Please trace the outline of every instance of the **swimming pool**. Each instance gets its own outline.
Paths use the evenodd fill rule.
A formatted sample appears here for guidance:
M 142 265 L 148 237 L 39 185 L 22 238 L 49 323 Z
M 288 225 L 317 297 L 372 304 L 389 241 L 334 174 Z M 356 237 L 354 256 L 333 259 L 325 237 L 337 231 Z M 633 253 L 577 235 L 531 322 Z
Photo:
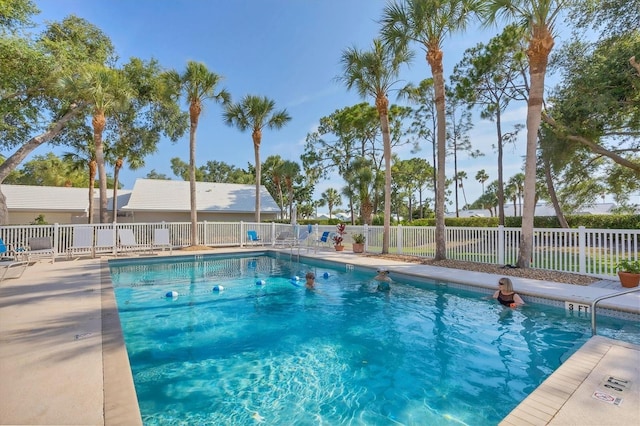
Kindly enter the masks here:
M 371 273 L 313 263 L 302 263 L 266 255 L 260 256 L 191 257 L 177 261 L 110 261 L 113 284 L 144 424 L 367 424 L 496 424 L 590 337 L 590 319 L 567 315 L 564 310 L 536 303 L 514 311 L 484 299 L 480 293 L 422 281 L 395 284 L 390 295 L 376 292 Z M 599 334 L 638 334 L 638 325 L 599 316 Z M 293 276 L 303 277 L 308 269 L 317 274 L 317 291 L 307 291 Z M 179 293 L 177 298 L 165 297 L 169 292 Z M 225 287 L 223 291 L 212 291 L 216 285 Z

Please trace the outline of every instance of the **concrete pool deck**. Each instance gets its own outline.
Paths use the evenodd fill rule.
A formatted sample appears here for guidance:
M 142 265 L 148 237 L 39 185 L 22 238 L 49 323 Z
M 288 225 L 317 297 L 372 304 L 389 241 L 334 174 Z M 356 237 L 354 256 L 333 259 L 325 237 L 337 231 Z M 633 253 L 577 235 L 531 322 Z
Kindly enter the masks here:
M 65 424 L 100 425 L 142 425 L 125 347 L 123 342 L 106 258 L 69 261 L 60 260 L 54 264 L 42 262 L 29 266 L 20 278 L 0 282 L 0 424 L 59 425 Z M 593 425 L 618 425 L 637 424 L 640 413 L 640 346 L 597 336 L 590 339 L 502 421 L 503 425 L 561 425 L 570 424 Z M 372 268 L 383 266 L 396 273 L 414 277 L 424 276 L 440 281 L 448 281 L 494 289 L 499 276 L 430 266 L 404 263 L 323 250 L 316 253 L 303 250 L 300 255 Z M 604 282 L 588 287 L 514 278 L 514 287 L 525 297 L 545 297 L 589 305 L 594 298 L 624 290 L 614 282 Z M 640 292 L 601 301 L 598 307 L 640 314 Z M 219 249 L 203 252 L 176 251 L 173 255 L 216 254 L 227 252 L 251 252 L 246 249 Z M 622 399 L 619 405 L 611 404 L 610 397 Z M 292 252 L 283 248 L 281 256 L 290 256 Z

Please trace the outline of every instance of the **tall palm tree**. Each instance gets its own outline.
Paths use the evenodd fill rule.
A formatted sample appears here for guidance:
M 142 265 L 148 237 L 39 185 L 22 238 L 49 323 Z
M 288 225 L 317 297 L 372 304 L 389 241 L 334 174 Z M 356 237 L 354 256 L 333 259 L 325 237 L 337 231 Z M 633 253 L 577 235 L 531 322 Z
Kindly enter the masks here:
M 445 84 L 442 59 L 444 54 L 440 47 L 445 37 L 453 33 L 464 29 L 471 18 L 471 14 L 478 10 L 483 1 L 477 0 L 406 0 L 401 3 L 388 4 L 385 8 L 382 20 L 382 34 L 385 41 L 400 48 L 405 48 L 411 42 L 417 42 L 426 52 L 426 59 L 433 75 L 437 122 L 437 163 L 436 208 L 436 247 L 435 260 L 442 260 L 446 258 L 445 223 L 444 219 L 445 207 L 445 184 L 446 178 L 445 171 L 446 149 Z
M 224 114 L 224 118 L 227 125 L 231 126 L 235 125 L 242 132 L 251 129 L 254 149 L 256 178 L 255 201 L 255 221 L 260 223 L 260 199 L 261 177 L 260 148 L 262 137 L 262 132 L 264 128 L 275 129 L 279 129 L 292 119 L 285 109 L 279 111 L 275 111 L 275 102 L 265 97 L 261 97 L 253 95 L 247 95 L 239 103 L 231 103 L 226 106 Z
M 486 21 L 492 23 L 502 17 L 515 22 L 522 22 L 526 25 L 528 42 L 527 54 L 529 63 L 530 84 L 526 124 L 527 128 L 527 134 L 523 209 L 520 248 L 517 262 L 517 266 L 523 268 L 529 267 L 533 252 L 533 229 L 535 210 L 537 147 L 538 133 L 541 121 L 544 96 L 544 85 L 549 55 L 554 45 L 555 31 L 555 22 L 561 12 L 570 5 L 570 0 L 490 0 L 487 6 Z
M 384 44 L 380 39 L 374 39 L 371 51 L 361 51 L 353 46 L 343 51 L 341 61 L 344 73 L 338 79 L 344 82 L 348 89 L 355 88 L 362 98 L 373 97 L 379 118 L 384 148 L 385 173 L 383 246 L 382 251 L 383 255 L 389 253 L 391 205 L 391 138 L 389 124 L 389 107 L 388 94 L 391 88 L 397 81 L 401 65 L 409 62 L 412 56 L 406 46 L 396 49 L 389 45 Z
M 191 232 L 191 246 L 198 246 L 196 190 L 196 136 L 199 120 L 203 107 L 203 101 L 211 99 L 217 102 L 227 103 L 231 100 L 229 93 L 224 89 L 216 91 L 223 77 L 208 70 L 205 64 L 189 60 L 185 72 L 181 75 L 172 70 L 165 73 L 164 79 L 170 94 L 174 98 L 178 98 L 183 94 L 189 106 L 190 132 L 190 159 L 189 166 L 190 188 Z
M 100 65 L 88 65 L 72 76 L 65 77 L 63 85 L 74 94 L 76 98 L 91 105 L 94 151 L 98 171 L 100 202 L 100 222 L 105 223 L 109 222 L 107 207 L 107 179 L 104 152 L 103 133 L 106 126 L 107 117 L 111 114 L 127 105 L 131 98 L 132 92 L 127 80 L 120 71 Z
M 484 169 L 478 171 L 475 177 L 476 180 L 480 183 L 481 183 L 482 189 L 482 193 L 484 196 L 485 191 L 484 184 L 489 178 L 488 174 L 486 172 Z
M 88 224 L 94 223 L 93 217 L 94 213 L 94 195 L 95 179 L 97 171 L 97 163 L 95 157 L 94 146 L 87 144 L 77 145 L 71 144 L 75 151 L 63 153 L 63 160 L 70 162 L 74 170 L 83 170 L 86 168 L 88 175 Z

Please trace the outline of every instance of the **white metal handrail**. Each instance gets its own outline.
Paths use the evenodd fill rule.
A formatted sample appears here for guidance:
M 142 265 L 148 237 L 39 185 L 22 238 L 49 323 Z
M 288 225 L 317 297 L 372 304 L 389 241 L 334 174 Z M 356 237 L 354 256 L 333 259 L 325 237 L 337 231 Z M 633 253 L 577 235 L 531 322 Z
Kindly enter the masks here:
M 597 303 L 603 300 L 623 295 L 635 292 L 640 290 L 640 286 L 635 288 L 619 292 L 612 294 L 601 296 L 597 298 L 592 302 L 591 307 L 591 322 L 592 336 L 596 336 L 596 307 Z

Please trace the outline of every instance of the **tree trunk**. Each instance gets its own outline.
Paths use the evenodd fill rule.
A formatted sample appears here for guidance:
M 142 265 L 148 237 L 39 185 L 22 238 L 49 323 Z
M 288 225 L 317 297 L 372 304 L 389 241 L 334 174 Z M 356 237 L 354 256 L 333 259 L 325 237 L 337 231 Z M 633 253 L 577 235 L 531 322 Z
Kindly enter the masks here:
M 385 173 L 384 209 L 384 218 L 383 237 L 382 254 L 389 254 L 390 236 L 391 202 L 391 141 L 389 125 L 388 110 L 388 98 L 383 94 L 376 97 L 376 107 L 379 115 L 384 149 Z
M 112 218 L 113 223 L 117 223 L 117 219 L 118 207 L 117 198 L 118 186 L 119 172 L 121 169 L 123 164 L 123 160 L 121 157 L 116 160 L 116 163 L 114 169 L 114 186 L 113 191 L 112 210 L 113 220 Z
M 497 145 L 498 149 L 498 186 L 497 190 L 498 206 L 498 211 L 499 223 L 502 227 L 505 225 L 504 200 L 504 188 L 503 165 L 503 136 L 501 130 L 501 115 L 500 108 L 497 108 L 496 113 L 496 124 L 498 143 Z
M 528 268 L 532 259 L 533 249 L 533 231 L 535 208 L 537 149 L 538 132 L 540 128 L 542 107 L 544 96 L 544 83 L 548 56 L 553 46 L 553 38 L 546 27 L 534 26 L 533 33 L 527 52 L 529 58 L 531 87 L 529 96 L 526 122 L 527 128 L 527 138 L 525 168 L 524 195 L 520 248 L 518 257 L 517 266 L 521 268 Z
M 555 189 L 553 183 L 551 172 L 551 168 L 549 163 L 549 159 L 545 156 L 543 156 L 543 160 L 545 169 L 545 178 L 548 192 L 557 217 L 561 227 L 566 229 L 570 228 L 563 213 L 560 207 Z
M 431 67 L 434 83 L 435 99 L 437 122 L 437 176 L 436 199 L 435 208 L 436 212 L 436 226 L 435 233 L 436 245 L 435 260 L 446 260 L 445 211 L 445 186 L 446 176 L 445 172 L 446 150 L 446 125 L 445 102 L 445 84 L 443 75 L 442 56 L 442 51 L 436 46 L 429 46 L 427 54 L 427 60 Z
M 0 185 L 7 177 L 33 150 L 57 136 L 71 119 L 78 114 L 81 109 L 82 104 L 72 104 L 68 112 L 56 122 L 51 125 L 47 131 L 31 139 L 17 150 L 0 165 Z M 6 204 L 6 198 L 0 189 L 0 225 L 7 224 L 9 219 L 8 210 Z
M 199 114 L 201 110 L 199 107 L 199 103 L 195 102 L 190 105 L 190 151 L 189 168 L 190 190 L 190 208 L 191 230 L 191 246 L 195 246 L 199 245 L 198 232 L 197 206 L 196 189 L 196 133 L 198 124 Z
M 261 135 L 261 131 L 257 129 L 253 131 L 252 136 L 254 146 L 255 168 L 256 173 L 255 206 L 255 221 L 260 224 L 261 218 L 261 202 L 260 197 L 261 175 L 260 153 Z
M 90 224 L 94 223 L 94 196 L 95 178 L 97 171 L 97 165 L 95 160 L 90 160 L 88 165 L 89 169 L 89 200 L 88 223 Z
M 107 209 L 107 183 L 105 162 L 104 155 L 104 148 L 102 140 L 102 135 L 106 122 L 104 111 L 98 110 L 94 115 L 92 120 L 95 155 L 98 171 L 99 187 L 100 209 L 100 223 L 108 223 L 109 221 Z

